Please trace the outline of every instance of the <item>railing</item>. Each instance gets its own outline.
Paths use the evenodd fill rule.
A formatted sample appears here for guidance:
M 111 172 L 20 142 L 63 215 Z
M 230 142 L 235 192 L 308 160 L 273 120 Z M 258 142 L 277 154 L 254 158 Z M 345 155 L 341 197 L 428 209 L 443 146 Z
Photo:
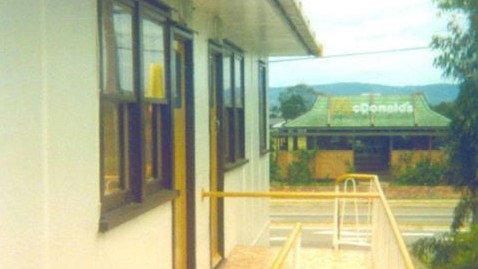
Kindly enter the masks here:
M 374 266 L 377 268 L 402 268 L 413 269 L 414 267 L 407 248 L 404 242 L 394 216 L 389 206 L 378 179 L 377 175 L 369 174 L 345 174 L 336 179 L 336 192 L 340 192 L 340 184 L 348 181 L 348 180 L 369 182 L 370 186 L 369 191 L 378 195 L 378 199 L 369 200 L 368 202 L 373 204 L 371 208 L 369 203 L 368 213 L 372 218 L 368 224 L 371 229 L 371 240 L 370 244 Z M 333 245 L 336 250 L 341 243 L 355 243 L 341 239 L 341 230 L 344 223 L 339 221 L 340 212 L 339 198 L 335 198 L 334 230 Z
M 371 247 L 374 263 L 377 268 L 402 268 L 413 269 L 414 266 L 397 224 L 394 216 L 389 206 L 385 196 L 379 184 L 378 178 L 375 175 L 374 180 L 374 185 L 379 195 L 379 200 L 374 202 L 373 209 L 373 221 L 372 219 L 373 227 L 372 243 Z M 384 249 L 389 250 L 384 252 Z
M 336 197 L 334 205 L 335 208 L 334 213 L 334 229 L 332 243 L 335 250 L 337 250 L 341 244 L 346 244 L 364 246 L 370 246 L 370 241 L 365 233 L 365 229 L 371 229 L 371 217 L 372 213 L 371 209 L 372 197 L 366 197 L 367 207 L 367 212 L 365 212 L 367 219 L 366 223 L 359 223 L 359 214 L 358 197 L 350 198 L 341 198 Z M 374 193 L 377 193 L 372 191 L 372 185 L 373 181 L 369 179 L 374 175 L 356 174 L 349 174 L 345 176 L 337 178 L 335 182 L 335 193 L 349 193 L 348 184 L 352 184 L 352 194 L 357 194 L 357 181 L 369 181 L 369 192 Z M 342 231 L 344 225 L 346 214 L 346 204 L 351 200 L 352 200 L 354 208 L 353 214 L 354 212 L 353 220 L 355 221 L 352 225 L 355 229 L 355 236 L 348 238 L 344 237 Z M 344 183 L 343 190 L 341 191 L 340 187 L 341 183 Z
M 273 263 L 270 269 L 280 269 L 284 268 L 288 257 L 291 251 L 293 251 L 292 262 L 292 268 L 296 269 L 300 269 L 300 256 L 301 238 L 302 224 L 298 222 L 294 227 L 291 233 L 284 244 L 276 258 Z
M 371 219 L 371 236 L 370 249 L 371 249 L 374 268 L 402 268 L 413 269 L 414 267 L 407 249 L 402 237 L 395 219 L 391 211 L 381 187 L 377 176 L 369 174 L 346 174 L 336 178 L 336 188 L 335 192 L 210 192 L 202 191 L 202 198 L 214 197 L 219 198 L 231 197 L 240 198 L 264 198 L 287 199 L 335 199 L 334 226 L 332 245 L 337 249 L 340 244 L 344 243 L 340 237 L 342 226 L 339 220 L 339 199 L 343 198 L 350 199 L 365 199 L 373 204 L 370 209 Z M 339 185 L 349 179 L 370 182 L 370 187 L 369 191 L 363 192 L 340 192 Z M 284 246 L 289 250 L 283 250 L 287 254 L 280 254 L 285 257 L 280 259 L 285 259 L 289 253 L 292 246 Z M 290 236 L 296 237 L 299 232 L 295 232 Z M 298 242 L 292 238 L 291 241 Z

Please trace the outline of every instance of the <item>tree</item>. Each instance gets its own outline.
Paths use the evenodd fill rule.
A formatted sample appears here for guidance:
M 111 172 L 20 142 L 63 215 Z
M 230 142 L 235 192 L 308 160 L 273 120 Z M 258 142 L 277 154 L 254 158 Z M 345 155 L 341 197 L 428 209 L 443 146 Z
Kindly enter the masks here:
M 447 102 L 443 101 L 436 105 L 431 106 L 432 109 L 442 115 L 448 118 L 452 118 L 455 111 L 456 110 L 455 105 L 455 101 L 449 101 Z
M 451 183 L 462 190 L 462 200 L 455 209 L 455 217 L 451 228 L 455 231 L 466 223 L 466 219 L 471 216 L 471 224 L 478 224 L 478 179 L 477 175 L 478 161 L 478 110 L 475 110 L 478 106 L 478 0 L 435 0 L 443 14 L 451 14 L 451 19 L 448 24 L 448 36 L 434 36 L 431 44 L 432 48 L 439 51 L 439 55 L 434 59 L 434 65 L 442 69 L 444 76 L 455 79 L 460 84 L 460 91 L 456 101 L 456 109 L 451 118 L 449 142 L 450 157 Z
M 280 109 L 283 118 L 286 120 L 294 119 L 310 109 L 315 101 L 317 95 L 313 88 L 303 84 L 301 84 L 291 87 L 289 87 L 279 95 Z

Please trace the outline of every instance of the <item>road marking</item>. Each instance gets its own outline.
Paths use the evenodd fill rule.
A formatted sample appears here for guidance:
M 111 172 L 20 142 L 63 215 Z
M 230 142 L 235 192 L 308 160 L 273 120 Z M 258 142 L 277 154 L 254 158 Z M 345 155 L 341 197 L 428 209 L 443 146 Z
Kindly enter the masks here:
M 270 237 L 270 241 L 286 241 L 287 237 Z
M 449 230 L 435 230 L 437 231 L 423 232 L 416 231 L 418 232 L 411 231 L 407 232 L 401 232 L 402 236 L 407 237 L 429 237 L 441 232 L 445 232 Z M 342 230 L 341 233 L 342 235 L 351 236 L 371 236 L 371 234 L 370 230 L 366 231 L 362 230 L 358 231 Z M 329 229 L 319 229 L 312 227 L 304 227 L 303 231 L 304 230 L 310 230 L 315 231 L 311 234 L 318 235 L 332 235 L 333 231 Z M 277 227 L 272 229 L 270 230 L 290 230 L 290 227 Z M 271 237 L 271 240 L 284 240 L 287 238 L 285 237 Z
M 403 232 L 402 235 L 404 237 L 414 237 L 418 236 L 423 237 L 430 237 L 436 234 L 432 232 Z
M 341 234 L 341 235 L 348 236 L 370 236 L 371 234 L 370 232 L 358 231 L 343 231 L 342 229 Z M 313 234 L 320 235 L 332 235 L 333 233 L 333 231 L 331 230 L 322 230 L 324 231 L 319 231 L 313 232 Z

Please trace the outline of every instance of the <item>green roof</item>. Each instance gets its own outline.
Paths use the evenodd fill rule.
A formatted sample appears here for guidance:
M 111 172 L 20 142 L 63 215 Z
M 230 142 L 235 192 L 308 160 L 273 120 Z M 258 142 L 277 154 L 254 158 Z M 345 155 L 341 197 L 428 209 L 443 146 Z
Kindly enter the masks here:
M 363 95 L 333 96 L 328 96 L 322 95 L 317 98 L 311 110 L 288 122 L 283 126 L 290 128 L 316 128 L 369 127 L 400 128 L 406 128 L 415 127 L 428 128 L 447 127 L 450 121 L 449 119 L 431 110 L 424 95 L 422 94 L 400 95 L 389 95 L 365 94 Z

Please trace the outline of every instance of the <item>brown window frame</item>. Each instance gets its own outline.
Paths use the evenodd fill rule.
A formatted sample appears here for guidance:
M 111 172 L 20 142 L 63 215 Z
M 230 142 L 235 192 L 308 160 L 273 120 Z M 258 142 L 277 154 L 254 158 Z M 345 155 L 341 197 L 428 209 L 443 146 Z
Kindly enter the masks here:
M 172 183 L 172 163 L 167 156 L 171 155 L 171 117 L 172 103 L 169 84 L 170 64 L 169 45 L 169 9 L 141 0 L 100 0 L 99 5 L 99 26 L 101 79 L 100 90 L 100 187 L 101 213 L 99 230 L 103 232 L 176 197 L 177 193 L 171 189 Z M 119 149 L 113 153 L 107 148 L 112 145 Z M 127 83 L 132 88 L 125 91 L 122 85 Z M 113 183 L 119 186 L 110 191 L 109 186 Z M 123 77 L 125 69 L 128 78 Z M 116 109 L 118 116 L 112 115 Z M 113 182 L 109 179 L 117 177 Z M 157 47 L 147 47 L 152 44 Z M 113 135 L 113 141 L 109 135 Z
M 224 150 L 224 166 L 226 170 L 232 169 L 246 162 L 245 141 L 245 105 L 244 66 L 244 56 L 242 51 L 230 43 L 226 43 L 223 47 L 223 94 L 222 107 L 223 113 L 222 120 L 223 118 L 222 130 Z

